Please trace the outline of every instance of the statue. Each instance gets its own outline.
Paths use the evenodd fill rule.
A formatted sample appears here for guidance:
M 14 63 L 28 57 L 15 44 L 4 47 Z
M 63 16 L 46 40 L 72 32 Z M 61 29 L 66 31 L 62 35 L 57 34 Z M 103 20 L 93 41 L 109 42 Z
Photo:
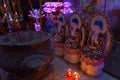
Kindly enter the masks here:
M 56 55 L 61 56 L 64 54 L 64 45 L 66 38 L 66 34 L 67 36 L 68 30 L 66 25 L 66 21 L 65 16 L 62 12 L 58 14 L 58 25 L 56 34 L 54 39 L 55 53 Z
M 103 24 L 101 21 L 96 21 L 94 24 L 93 29 L 91 29 L 91 31 L 89 33 L 89 38 L 87 48 L 87 50 L 91 53 L 87 55 L 91 56 L 91 58 L 93 58 L 97 59 L 102 58 L 102 57 L 103 53 L 102 55 L 103 51 L 104 50 L 100 50 L 103 48 L 100 48 L 104 46 L 102 46 L 104 42 L 105 41 L 103 41 L 105 36 L 101 33 L 101 31 Z M 98 23 L 101 23 L 101 25 L 98 25 Z
M 80 41 L 81 37 L 80 33 L 81 35 L 80 31 L 80 27 L 75 24 L 73 25 L 75 26 L 71 26 L 71 34 L 70 38 L 66 41 L 66 47 L 68 47 L 72 49 L 78 49 L 76 48 L 80 47 Z
M 92 76 L 97 76 L 101 74 L 102 73 L 102 69 L 104 66 L 106 58 L 111 48 L 111 34 L 108 28 L 109 28 L 108 21 L 106 17 L 102 14 L 100 13 L 98 13 L 94 15 L 90 21 L 90 29 L 88 37 L 86 44 L 83 49 L 81 57 L 81 69 L 89 75 Z
M 71 63 L 78 63 L 80 60 L 80 54 L 84 43 L 85 33 L 84 28 L 82 24 L 82 18 L 78 15 L 80 14 L 75 13 L 71 16 L 70 21 L 70 35 L 66 41 L 65 44 L 65 54 L 64 58 Z

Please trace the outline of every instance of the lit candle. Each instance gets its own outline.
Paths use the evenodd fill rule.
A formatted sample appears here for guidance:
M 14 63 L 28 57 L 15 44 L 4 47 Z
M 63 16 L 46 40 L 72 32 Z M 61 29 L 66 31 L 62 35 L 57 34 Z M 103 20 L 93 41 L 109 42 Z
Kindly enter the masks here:
M 80 76 L 78 72 L 74 72 L 73 75 L 73 80 L 80 80 Z
M 17 12 L 15 12 L 15 15 L 17 15 Z
M 11 17 L 10 19 L 11 23 L 13 20 Z
M 73 80 L 73 76 L 72 78 L 73 74 L 73 72 L 69 67 L 66 73 L 66 80 Z
M 6 4 L 4 4 L 4 8 L 6 8 Z
M 17 19 L 15 21 L 18 26 L 19 24 L 19 23 Z
M 16 24 L 15 22 L 16 26 L 16 28 L 20 30 L 21 28 L 20 29 L 20 24 L 18 20 L 18 19 L 15 20 Z
M 4 15 L 7 16 L 6 12 Z
M 8 18 L 7 13 L 4 14 L 4 15 L 5 20 L 6 19 Z
M 18 18 L 18 14 L 19 13 L 15 12 L 15 18 Z
M 13 20 L 14 19 L 10 18 L 10 25 L 12 25 Z
M 72 76 L 73 71 L 69 68 L 67 71 L 67 76 L 70 76 L 68 77 Z

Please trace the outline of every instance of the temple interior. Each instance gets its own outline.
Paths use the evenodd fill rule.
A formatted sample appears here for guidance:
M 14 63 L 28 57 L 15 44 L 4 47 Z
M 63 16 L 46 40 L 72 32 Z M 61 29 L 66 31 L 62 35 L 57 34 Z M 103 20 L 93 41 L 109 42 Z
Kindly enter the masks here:
M 0 0 L 0 80 L 120 80 L 120 0 Z

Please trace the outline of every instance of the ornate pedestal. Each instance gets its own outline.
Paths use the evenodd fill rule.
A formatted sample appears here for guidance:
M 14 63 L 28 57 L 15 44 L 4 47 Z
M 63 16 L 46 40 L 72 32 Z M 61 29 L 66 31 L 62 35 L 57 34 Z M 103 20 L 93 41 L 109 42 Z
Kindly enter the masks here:
M 49 65 L 52 60 L 54 57 L 54 50 L 52 46 L 51 45 L 50 38 L 51 37 L 44 32 L 37 33 L 39 32 L 34 32 L 34 36 L 35 35 L 33 40 L 21 42 L 17 40 L 16 36 L 14 34 L 10 34 L 8 35 L 9 39 L 9 41 L 5 42 L 4 40 L 5 36 L 0 37 L 0 68 L 1 68 L 6 71 L 9 72 L 8 80 L 39 80 L 47 73 L 49 69 Z M 25 34 L 27 34 L 27 32 L 22 33 Z M 25 37 L 26 39 L 26 36 Z

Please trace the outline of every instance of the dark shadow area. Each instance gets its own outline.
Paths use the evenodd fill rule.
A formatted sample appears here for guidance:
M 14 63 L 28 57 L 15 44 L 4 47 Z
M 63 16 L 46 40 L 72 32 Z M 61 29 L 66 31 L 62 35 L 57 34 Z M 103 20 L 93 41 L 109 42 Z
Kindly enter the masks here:
M 108 57 L 108 59 L 103 70 L 108 73 L 118 78 L 119 80 L 120 78 L 120 62 L 119 64 L 120 60 L 120 42 L 115 42 L 117 41 L 113 42 L 113 46 L 111 52 Z

